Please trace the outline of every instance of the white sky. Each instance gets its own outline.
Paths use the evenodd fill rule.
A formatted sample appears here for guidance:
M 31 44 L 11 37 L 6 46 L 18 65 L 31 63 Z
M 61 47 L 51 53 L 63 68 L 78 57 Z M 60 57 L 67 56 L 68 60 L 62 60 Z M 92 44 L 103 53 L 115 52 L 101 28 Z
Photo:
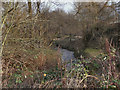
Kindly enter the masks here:
M 60 2 L 61 4 L 65 4 L 58 8 L 61 8 L 67 12 L 71 11 L 72 9 L 73 11 L 73 5 L 72 7 L 74 1 L 75 2 L 93 2 L 91 1 L 100 2 L 104 2 L 108 0 L 42 0 L 40 1 L 47 2 Z M 109 1 L 115 2 L 119 2 L 120 0 L 111 0 Z M 40 0 L 38 0 L 38 1 L 39 1 Z
M 32 0 L 32 2 L 43 1 L 47 1 L 45 2 L 49 1 L 62 2 L 104 2 L 108 0 Z M 29 0 L 0 0 L 0 2 L 15 2 L 13 1 L 21 2 L 25 2 Z M 120 0 L 109 0 L 115 2 L 116 2 L 120 1 Z
M 72 7 L 74 1 L 75 2 L 89 2 L 93 1 L 98 2 L 105 2 L 107 0 L 42 0 L 40 1 L 47 2 L 52 1 L 56 2 L 60 2 L 61 4 L 65 4 L 60 7 L 58 7 L 66 11 L 67 12 L 69 12 L 73 10 L 73 5 Z M 120 0 L 109 0 L 112 2 L 119 2 Z
M 73 5 L 72 7 L 74 1 L 75 2 L 93 2 L 91 1 L 100 2 L 104 2 L 108 0 L 30 0 L 33 2 L 39 1 L 46 2 L 58 2 L 65 5 L 60 6 L 58 7 L 66 11 L 67 12 L 71 11 L 72 9 L 73 11 Z M 0 0 L 0 1 L 5 2 L 9 1 L 14 2 L 12 1 L 23 2 L 27 2 L 29 0 Z M 120 0 L 111 0 L 109 1 L 115 2 L 119 2 Z

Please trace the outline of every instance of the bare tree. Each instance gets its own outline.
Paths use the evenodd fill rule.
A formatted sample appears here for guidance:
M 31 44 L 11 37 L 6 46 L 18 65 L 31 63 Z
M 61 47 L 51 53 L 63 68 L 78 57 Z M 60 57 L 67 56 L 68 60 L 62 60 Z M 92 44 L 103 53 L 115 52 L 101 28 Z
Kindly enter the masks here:
M 37 3 L 37 13 L 40 13 L 40 8 L 41 0 L 38 2 Z
M 101 40 L 105 37 L 104 33 L 110 25 L 110 23 L 116 21 L 117 14 L 116 16 L 115 12 L 116 13 L 115 11 L 114 4 L 111 3 L 109 6 L 108 2 L 109 0 L 107 2 L 103 3 L 104 2 L 99 3 L 95 2 L 83 3 L 75 3 L 76 17 L 77 18 L 78 18 L 81 24 L 81 28 L 83 31 L 84 41 L 86 42 L 86 46 L 88 42 L 92 40 L 95 40 L 102 38 Z M 100 41 L 102 42 L 103 42 L 103 41 Z
M 30 4 L 32 4 L 31 0 L 28 0 L 28 12 L 30 15 L 31 17 L 32 13 L 32 5 Z

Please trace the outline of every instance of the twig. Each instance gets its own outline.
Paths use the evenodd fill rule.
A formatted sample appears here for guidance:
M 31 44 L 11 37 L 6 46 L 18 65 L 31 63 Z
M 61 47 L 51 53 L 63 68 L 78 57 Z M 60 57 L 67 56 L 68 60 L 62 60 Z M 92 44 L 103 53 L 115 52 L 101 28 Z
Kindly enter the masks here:
M 49 81 L 44 84 L 43 86 L 44 88 L 47 84 L 57 80 L 58 79 L 54 79 L 54 80 Z M 41 85 L 40 83 L 39 88 L 41 88 L 42 84 Z
M 80 85 L 86 78 L 90 77 L 94 78 L 98 80 L 100 80 L 96 77 L 91 75 L 85 75 L 87 76 L 83 78 L 79 83 Z

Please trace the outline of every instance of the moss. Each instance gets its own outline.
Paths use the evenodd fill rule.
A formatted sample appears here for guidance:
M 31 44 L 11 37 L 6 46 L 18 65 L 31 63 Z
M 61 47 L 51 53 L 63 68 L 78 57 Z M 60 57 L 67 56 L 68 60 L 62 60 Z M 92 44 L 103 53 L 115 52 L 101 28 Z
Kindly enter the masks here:
M 101 49 L 95 49 L 91 48 L 87 48 L 83 51 L 87 54 L 86 55 L 92 56 L 90 57 L 95 57 L 99 55 L 102 51 Z

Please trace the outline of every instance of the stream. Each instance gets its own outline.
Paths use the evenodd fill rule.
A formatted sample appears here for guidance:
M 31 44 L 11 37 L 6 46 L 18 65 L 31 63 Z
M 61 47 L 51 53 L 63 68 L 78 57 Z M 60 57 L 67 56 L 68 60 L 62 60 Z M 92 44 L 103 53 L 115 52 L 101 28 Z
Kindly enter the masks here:
M 61 57 L 63 62 L 65 61 L 66 62 L 73 60 L 77 59 L 74 57 L 74 52 L 72 51 L 68 51 L 70 50 L 60 48 Z
M 61 48 L 59 49 L 61 54 L 62 63 L 66 63 L 66 67 L 68 71 L 69 70 L 71 69 L 71 61 L 72 59 L 72 63 L 76 63 L 74 62 L 76 59 L 74 56 L 74 52 L 66 49 Z

